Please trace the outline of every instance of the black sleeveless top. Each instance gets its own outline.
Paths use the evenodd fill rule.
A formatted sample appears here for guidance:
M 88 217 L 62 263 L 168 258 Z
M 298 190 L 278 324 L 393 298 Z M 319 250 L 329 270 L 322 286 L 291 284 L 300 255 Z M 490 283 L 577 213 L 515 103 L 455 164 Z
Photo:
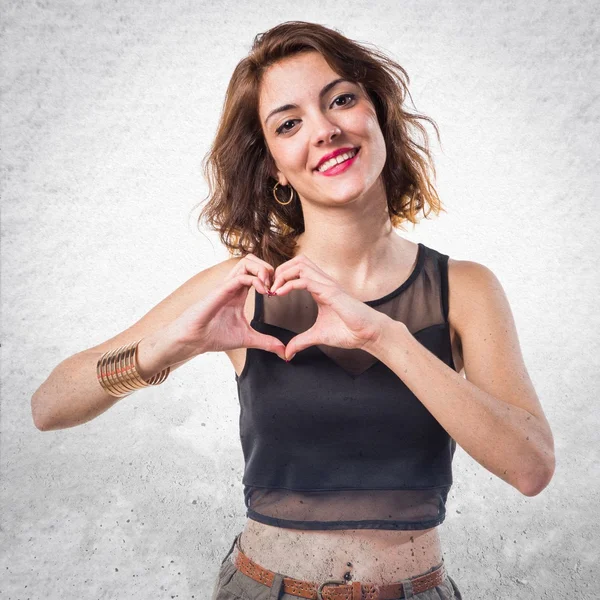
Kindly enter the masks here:
M 434 527 L 444 521 L 447 496 L 452 483 L 452 461 L 456 444 L 440 424 L 394 372 L 367 351 L 318 345 L 301 350 L 288 364 L 272 352 L 248 347 L 245 367 L 236 378 L 240 404 L 240 435 L 245 464 L 243 483 L 248 518 L 274 526 L 299 529 L 371 529 L 414 530 Z M 408 279 L 385 297 L 364 303 L 406 325 L 414 337 L 448 366 L 456 370 L 452 357 L 448 316 L 447 256 L 419 243 L 416 265 Z M 284 296 L 267 298 L 255 290 L 255 311 L 251 326 L 257 331 L 279 338 L 284 344 L 313 325 L 319 309 L 308 290 L 293 290 Z

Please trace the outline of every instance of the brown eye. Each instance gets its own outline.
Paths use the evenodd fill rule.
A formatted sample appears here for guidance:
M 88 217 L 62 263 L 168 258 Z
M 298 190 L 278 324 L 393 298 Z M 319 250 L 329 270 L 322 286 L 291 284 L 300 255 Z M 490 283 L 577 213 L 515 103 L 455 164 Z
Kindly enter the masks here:
M 285 121 L 280 127 L 276 129 L 276 132 L 279 136 L 279 134 L 287 132 L 291 130 L 291 128 L 287 128 L 286 126 L 288 123 L 292 123 L 296 121 L 297 121 L 297 119 L 293 119 L 291 120 Z
M 356 95 L 351 93 L 347 93 L 341 95 L 334 99 L 333 103 L 331 104 L 335 103 L 339 100 L 345 98 L 349 98 L 349 100 L 343 104 L 342 105 L 338 104 L 337 106 L 345 106 L 356 99 Z

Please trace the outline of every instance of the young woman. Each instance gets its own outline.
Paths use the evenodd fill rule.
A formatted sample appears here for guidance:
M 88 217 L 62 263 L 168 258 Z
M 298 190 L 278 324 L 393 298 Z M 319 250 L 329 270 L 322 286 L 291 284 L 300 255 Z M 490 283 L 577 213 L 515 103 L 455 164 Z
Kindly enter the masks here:
M 124 332 L 59 364 L 31 399 L 34 422 L 40 430 L 64 428 L 88 421 L 140 387 L 159 384 L 180 365 L 206 352 L 225 351 L 233 364 L 241 403 L 240 436 L 246 464 L 243 481 L 248 520 L 222 562 L 212 600 L 284 598 L 346 599 L 461 598 L 457 585 L 446 571 L 438 532 L 452 480 L 451 460 L 457 443 L 481 465 L 529 497 L 543 491 L 554 472 L 553 437 L 523 361 L 511 311 L 500 283 L 488 268 L 475 262 L 455 260 L 421 243 L 415 244 L 394 232 L 404 221 L 417 222 L 417 213 L 443 210 L 430 179 L 434 172 L 422 120 L 433 121 L 406 109 L 408 75 L 396 62 L 321 25 L 289 21 L 257 37 L 249 55 L 237 65 L 229 85 L 217 135 L 205 166 L 211 192 L 204 216 L 234 256 L 196 275 Z

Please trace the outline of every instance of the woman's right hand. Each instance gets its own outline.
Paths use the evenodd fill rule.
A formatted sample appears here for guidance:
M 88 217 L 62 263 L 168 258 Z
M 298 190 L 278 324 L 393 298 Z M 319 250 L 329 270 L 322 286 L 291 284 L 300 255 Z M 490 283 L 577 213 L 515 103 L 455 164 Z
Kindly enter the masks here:
M 212 292 L 190 307 L 167 327 L 171 341 L 172 354 L 170 363 L 184 362 L 202 353 L 221 351 L 239 348 L 257 348 L 272 352 L 285 360 L 285 345 L 275 337 L 263 334 L 253 329 L 245 318 L 244 309 L 246 299 L 251 286 L 262 294 L 267 294 L 267 288 L 272 282 L 274 267 L 250 253 L 240 260 L 228 275 L 220 286 L 216 287 Z

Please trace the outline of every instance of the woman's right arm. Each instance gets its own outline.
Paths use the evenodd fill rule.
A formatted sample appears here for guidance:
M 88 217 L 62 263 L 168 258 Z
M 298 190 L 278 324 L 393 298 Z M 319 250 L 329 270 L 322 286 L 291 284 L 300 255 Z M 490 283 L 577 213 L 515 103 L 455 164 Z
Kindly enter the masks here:
M 230 258 L 195 275 L 157 305 L 132 326 L 107 341 L 69 357 L 58 364 L 32 396 L 31 405 L 34 424 L 41 431 L 69 428 L 89 421 L 100 415 L 120 400 L 106 392 L 97 380 L 96 365 L 103 353 L 141 339 L 137 349 L 138 371 L 145 381 L 168 366 L 173 371 L 190 359 L 173 362 L 174 350 L 178 341 L 168 326 L 189 307 L 207 295 L 224 281 L 241 258 Z

